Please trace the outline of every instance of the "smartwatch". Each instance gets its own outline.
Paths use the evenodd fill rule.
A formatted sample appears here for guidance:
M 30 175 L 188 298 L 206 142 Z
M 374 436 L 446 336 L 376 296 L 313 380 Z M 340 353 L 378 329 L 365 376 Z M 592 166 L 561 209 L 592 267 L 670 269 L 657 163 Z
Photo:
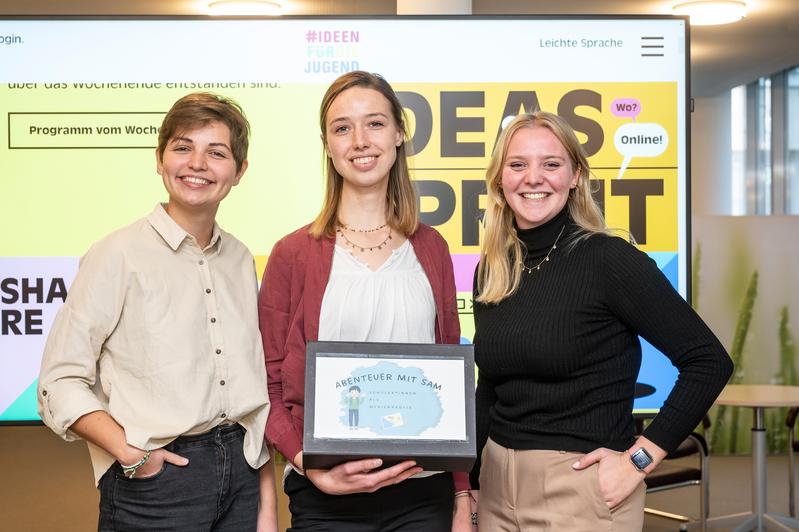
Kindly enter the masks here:
M 653 463 L 653 458 L 642 446 L 629 455 L 634 466 L 640 471 L 644 471 L 647 467 Z

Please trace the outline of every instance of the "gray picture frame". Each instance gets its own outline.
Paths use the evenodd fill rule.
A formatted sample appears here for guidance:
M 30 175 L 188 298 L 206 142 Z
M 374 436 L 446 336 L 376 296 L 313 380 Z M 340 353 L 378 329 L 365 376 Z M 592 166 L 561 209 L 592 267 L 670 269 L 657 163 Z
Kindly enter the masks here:
M 472 345 L 351 342 L 309 342 L 306 349 L 303 456 L 303 464 L 305 468 L 329 469 L 343 462 L 367 458 L 381 458 L 384 468 L 406 460 L 415 460 L 416 464 L 428 471 L 469 471 L 476 459 L 475 408 L 475 379 L 474 350 Z M 391 358 L 428 360 L 435 359 L 457 359 L 463 361 L 464 394 L 466 438 L 462 440 L 421 439 L 407 439 L 399 438 L 383 439 L 359 438 L 357 432 L 346 438 L 321 438 L 315 436 L 315 393 L 317 377 L 317 360 L 321 357 L 334 357 L 339 356 L 349 358 L 355 357 L 373 360 Z

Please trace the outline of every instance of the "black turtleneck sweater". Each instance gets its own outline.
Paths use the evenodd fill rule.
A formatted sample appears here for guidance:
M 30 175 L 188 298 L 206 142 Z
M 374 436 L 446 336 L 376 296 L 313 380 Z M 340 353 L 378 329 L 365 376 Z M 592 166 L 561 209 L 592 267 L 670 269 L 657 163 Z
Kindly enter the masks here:
M 622 452 L 633 444 L 635 431 L 632 413 L 635 384 L 641 362 L 640 335 L 666 355 L 679 370 L 679 377 L 670 395 L 643 435 L 668 452 L 676 448 L 706 413 L 732 373 L 732 364 L 722 345 L 684 299 L 675 291 L 652 259 L 621 238 L 595 234 L 569 247 L 577 230 L 565 208 L 558 216 L 536 228 L 516 231 L 527 250 L 526 264 L 534 266 L 546 256 L 564 225 L 565 229 L 548 261 L 530 274 L 523 272 L 520 286 L 514 294 L 496 305 L 475 304 L 475 355 L 479 371 L 476 400 L 478 458 L 488 437 L 504 447 L 519 450 L 539 449 L 589 452 L 601 446 Z M 476 488 L 480 464 L 479 459 L 471 476 Z

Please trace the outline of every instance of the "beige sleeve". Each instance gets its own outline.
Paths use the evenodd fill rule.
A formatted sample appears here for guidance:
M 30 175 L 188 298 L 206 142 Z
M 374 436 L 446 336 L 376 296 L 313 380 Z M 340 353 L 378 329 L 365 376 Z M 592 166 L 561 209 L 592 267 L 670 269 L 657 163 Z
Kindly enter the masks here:
M 71 286 L 66 301 L 57 314 L 45 345 L 37 390 L 38 412 L 44 423 L 68 442 L 78 437 L 67 429 L 80 417 L 90 412 L 107 409 L 93 389 L 97 383 L 97 369 L 104 342 L 111 333 L 119 319 L 124 301 L 126 276 L 123 253 L 114 250 L 112 246 L 101 242 L 92 247 L 82 259 L 78 273 Z

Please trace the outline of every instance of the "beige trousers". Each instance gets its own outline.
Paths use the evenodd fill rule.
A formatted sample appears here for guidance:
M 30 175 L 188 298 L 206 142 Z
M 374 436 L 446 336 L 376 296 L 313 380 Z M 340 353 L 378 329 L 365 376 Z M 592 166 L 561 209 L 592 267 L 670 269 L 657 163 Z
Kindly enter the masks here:
M 533 450 L 516 451 L 504 448 L 489 439 L 483 451 L 480 478 L 480 495 L 478 505 L 478 532 L 526 532 L 541 531 L 564 532 L 640 532 L 643 528 L 645 492 L 645 483 L 641 483 L 625 501 L 613 509 L 608 508 L 599 490 L 596 464 L 582 471 L 572 470 L 572 464 L 584 454 L 561 451 Z

